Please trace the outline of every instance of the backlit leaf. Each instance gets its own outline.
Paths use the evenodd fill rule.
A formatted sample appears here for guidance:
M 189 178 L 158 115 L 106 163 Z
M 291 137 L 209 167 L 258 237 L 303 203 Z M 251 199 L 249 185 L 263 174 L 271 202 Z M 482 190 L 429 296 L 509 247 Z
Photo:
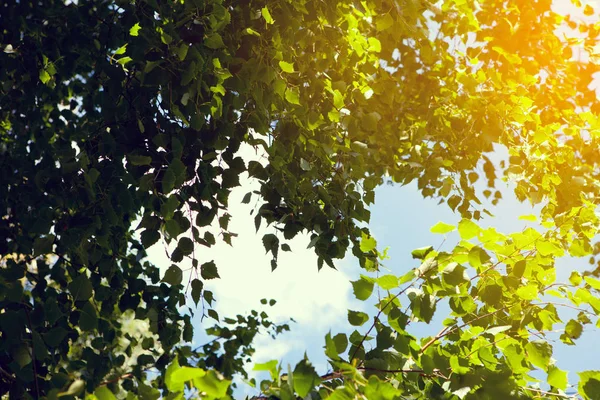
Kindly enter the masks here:
M 429 230 L 433 233 L 440 234 L 445 234 L 454 231 L 457 227 L 454 225 L 447 224 L 441 221 L 437 223 Z
M 284 61 L 280 61 L 279 64 L 279 65 L 283 72 L 289 73 L 293 73 L 294 71 L 294 67 L 293 63 L 289 63 Z
M 356 298 L 363 301 L 369 298 L 372 293 L 374 287 L 374 283 L 369 278 L 365 277 L 361 277 L 361 279 L 352 282 L 353 291 Z
M 313 366 L 305 358 L 298 363 L 295 368 L 293 372 L 293 379 L 294 389 L 298 395 L 302 398 L 306 397 L 311 390 L 320 383 L 320 377 L 316 372 Z

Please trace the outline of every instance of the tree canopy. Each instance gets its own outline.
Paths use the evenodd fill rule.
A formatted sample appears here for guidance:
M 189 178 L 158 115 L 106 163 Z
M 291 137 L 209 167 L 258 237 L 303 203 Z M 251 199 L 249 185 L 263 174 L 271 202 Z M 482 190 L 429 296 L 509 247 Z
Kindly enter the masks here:
M 330 334 L 323 340 L 332 373 L 320 376 L 307 358 L 285 373 L 276 361 L 254 366 L 271 374 L 271 379 L 256 383 L 261 398 L 370 399 L 489 399 L 564 398 L 575 377 L 560 368 L 547 334 L 559 328 L 561 342 L 574 345 L 586 328 L 600 324 L 600 264 L 596 262 L 600 181 L 600 103 L 591 85 L 598 68 L 600 23 L 593 6 L 572 0 L 573 17 L 555 12 L 551 0 L 447 0 L 309 0 L 135 0 L 45 1 L 7 0 L 0 5 L 0 341 L 0 394 L 18 398 L 144 399 L 198 397 L 212 399 L 233 397 L 232 377 L 245 376 L 255 334 L 266 329 L 273 337 L 289 329 L 260 313 L 221 319 L 211 307 L 214 297 L 203 283 L 220 276 L 208 249 L 220 240 L 235 247 L 235 233 L 229 230 L 228 196 L 246 175 L 260 183 L 260 190 L 246 194 L 244 202 L 256 201 L 255 225 L 273 227 L 262 239 L 276 269 L 279 252 L 291 250 L 287 242 L 300 233 L 308 233 L 320 267 L 331 267 L 350 252 L 365 270 L 352 284 L 356 298 L 367 301 L 376 289 L 383 293 L 372 315 L 350 310 L 347 321 L 357 329 L 352 335 Z M 384 254 L 367 228 L 376 187 L 386 181 L 404 185 L 415 181 L 424 197 L 432 197 L 462 216 L 457 226 L 441 222 L 430 229 L 442 235 L 457 229 L 461 239 L 450 252 L 421 247 L 412 254 L 422 265 L 402 276 L 379 273 Z M 537 223 L 520 232 L 504 233 L 477 224 L 503 196 L 496 186 L 502 178 L 514 182 L 517 199 L 539 205 L 540 214 L 528 217 Z M 590 272 L 573 272 L 568 282 L 556 282 L 555 259 L 565 256 L 590 257 Z M 221 322 L 206 331 L 216 340 L 193 349 L 191 315 L 200 312 Z M 600 371 L 579 371 L 577 390 L 584 399 L 600 399 Z M 411 333 L 411 323 L 430 323 L 438 308 L 449 312 L 438 335 L 422 338 Z M 146 257 L 147 248 L 169 244 L 171 265 L 163 272 Z M 266 156 L 262 161 L 240 156 L 240 146 L 253 146 Z M 509 157 L 500 164 L 491 155 L 500 145 L 508 149 Z M 188 282 L 180 266 L 190 259 L 194 269 Z

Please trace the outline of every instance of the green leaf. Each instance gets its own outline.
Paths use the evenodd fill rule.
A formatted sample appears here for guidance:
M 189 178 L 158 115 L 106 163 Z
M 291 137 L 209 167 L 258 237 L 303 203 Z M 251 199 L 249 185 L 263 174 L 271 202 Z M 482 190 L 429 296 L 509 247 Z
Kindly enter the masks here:
M 303 158 L 301 158 L 300 161 L 300 165 L 301 169 L 305 171 L 309 171 L 311 170 L 311 166 L 310 163 Z
M 503 295 L 503 287 L 497 284 L 489 283 L 480 288 L 480 296 L 483 301 L 487 304 L 495 307 L 499 307 L 502 301 Z
M 162 185 L 162 191 L 164 194 L 168 194 L 174 189 L 176 177 L 173 171 L 169 168 L 165 171 L 165 172 L 163 176 Z
M 469 262 L 478 272 L 483 268 L 484 264 L 486 264 L 492 259 L 489 255 L 485 250 L 478 246 L 474 246 L 469 252 L 468 256 Z
M 468 361 L 461 357 L 460 359 L 457 355 L 452 355 L 450 358 L 450 366 L 452 370 L 452 372 L 461 375 L 467 374 L 470 370 L 468 366 Z
M 244 35 L 250 35 L 259 37 L 261 36 L 260 33 L 255 30 L 251 28 L 247 28 L 242 31 Z
M 578 392 L 587 400 L 600 400 L 600 371 L 594 370 L 589 370 L 578 373 L 579 377 Z
M 366 234 L 363 231 L 360 244 L 360 250 L 365 253 L 368 253 L 373 251 L 376 249 L 377 243 L 375 239 L 371 236 Z
M 39 71 L 39 77 L 40 81 L 44 84 L 48 83 L 50 81 L 51 77 L 46 70 L 43 69 Z
M 94 392 L 95 397 L 96 396 L 97 400 L 118 400 L 115 396 L 107 386 L 99 386 Z
M 307 396 L 316 386 L 320 384 L 320 377 L 316 372 L 314 368 L 306 358 L 305 355 L 305 359 L 301 360 L 296 366 L 293 372 L 293 381 L 294 389 L 299 397 L 303 398 Z
M 193 279 L 191 283 L 191 288 L 192 288 L 191 293 L 192 299 L 197 306 L 200 300 L 203 287 L 203 282 L 198 279 Z
M 533 300 L 537 298 L 538 296 L 539 291 L 536 285 L 532 284 L 527 284 L 529 285 L 519 287 L 516 292 L 516 293 L 521 299 L 526 300 Z
M 172 219 L 165 221 L 165 229 L 168 234 L 171 238 L 175 238 L 181 233 L 181 229 L 179 224 L 176 220 Z
M 203 279 L 208 280 L 213 279 L 220 278 L 216 265 L 213 261 L 211 261 L 201 265 L 201 275 Z
M 328 332 L 325 337 L 325 355 L 329 358 L 333 360 L 338 360 L 340 359 L 338 351 L 336 344 L 332 338 L 330 332 Z
M 242 204 L 249 204 L 250 200 L 251 200 L 252 192 L 249 192 L 245 194 L 242 200 Z
M 274 379 L 279 376 L 278 375 L 278 361 L 276 360 L 270 360 L 270 361 L 263 363 L 258 363 L 254 365 L 253 370 L 254 371 L 268 371 L 273 379 Z
M 174 359 L 169 365 L 166 370 L 165 377 L 165 384 L 168 390 L 172 392 L 183 392 L 184 388 L 184 382 L 178 381 L 173 381 L 173 374 L 181 368 L 179 364 L 177 355 L 175 355 Z
M 272 253 L 274 258 L 276 259 L 278 255 L 279 244 L 279 240 L 276 235 L 272 234 L 265 234 L 262 239 L 263 245 L 265 249 L 266 253 L 270 252 Z
M 280 61 L 279 64 L 279 65 L 283 72 L 289 73 L 293 73 L 294 71 L 294 67 L 293 63 L 289 63 L 284 61 Z
M 93 287 L 89 279 L 85 274 L 81 274 L 71 282 L 68 286 L 69 290 L 76 301 L 85 301 L 91 298 L 93 294 Z
M 273 19 L 267 6 L 264 6 L 261 10 L 261 14 L 263 18 L 264 18 L 267 24 L 272 24 L 274 23 L 274 19 Z
M 90 331 L 94 330 L 98 328 L 98 318 L 96 310 L 92 303 L 88 301 L 83 307 L 80 311 L 80 315 L 79 324 L 80 328 L 85 331 Z
M 434 258 L 427 258 L 417 269 L 417 276 L 420 277 L 424 277 L 432 273 L 437 271 L 438 263 Z
M 67 332 L 64 328 L 60 327 L 55 327 L 50 330 L 43 335 L 43 338 L 47 345 L 52 348 L 58 347 L 66 336 Z
M 333 91 L 333 99 L 334 107 L 339 110 L 345 107 L 344 95 L 337 89 Z M 366 129 L 373 130 L 373 120 L 367 116 L 365 116 L 365 121 Z M 367 145 L 356 140 L 353 144 L 360 148 L 368 149 Z M 379 121 L 375 121 L 375 124 Z
M 549 365 L 552 354 L 552 346 L 548 343 L 544 341 L 540 340 L 536 340 L 526 344 L 525 349 L 527 355 L 527 359 L 534 365 L 546 371 Z
M 412 251 L 411 254 L 413 259 L 424 259 L 432 250 L 433 252 L 433 246 L 428 246 L 426 247 L 418 248 Z
M 194 61 L 192 61 L 187 67 L 181 76 L 181 84 L 182 86 L 186 86 L 197 76 L 198 72 L 198 64 Z
M 135 37 L 139 35 L 139 30 L 140 32 L 141 27 L 139 23 L 136 23 L 135 25 L 130 28 L 129 33 L 130 35 Z
M 555 366 L 551 366 L 548 370 L 548 376 L 547 380 L 550 385 L 561 390 L 566 390 L 568 382 L 568 375 L 567 371 L 564 371 Z
M 120 55 L 125 53 L 127 49 L 128 44 L 125 44 L 119 48 L 115 51 L 114 55 Z
M 15 363 L 21 368 L 25 367 L 25 366 L 31 364 L 32 360 L 31 354 L 28 346 L 22 344 L 12 349 L 11 348 L 12 357 Z
M 564 250 L 557 244 L 553 242 L 546 240 L 538 240 L 535 245 L 538 252 L 543 256 L 547 256 L 562 257 L 564 254 Z
M 384 275 L 376 279 L 377 284 L 382 288 L 382 289 L 387 290 L 393 289 L 398 287 L 398 279 L 396 276 L 392 275 Z
M 171 265 L 167 270 L 162 280 L 163 282 L 168 283 L 173 286 L 176 286 L 182 283 L 183 276 L 181 268 L 176 265 Z
M 442 272 L 442 277 L 445 283 L 451 286 L 457 286 L 466 282 L 470 279 L 469 278 L 466 272 L 466 268 L 454 262 L 447 265 Z
M 206 375 L 206 371 L 200 368 L 198 368 L 183 366 L 173 371 L 170 376 L 171 384 L 176 385 L 183 383 L 192 381 L 197 378 L 202 377 Z
M 330 400 L 353 400 L 357 398 L 357 396 L 355 396 L 354 391 L 350 388 L 346 386 L 339 386 L 325 399 Z
M 214 370 L 208 370 L 205 375 L 200 376 L 193 379 L 194 386 L 201 392 L 206 393 L 206 398 L 215 398 L 217 399 L 224 398 L 231 383 L 231 381 L 224 379 L 219 373 Z
M 514 264 L 512 268 L 511 274 L 518 278 L 521 278 L 525 272 L 527 264 L 525 260 L 520 260 Z
M 378 31 L 382 31 L 386 30 L 390 28 L 394 25 L 395 22 L 393 18 L 390 13 L 385 13 L 384 15 L 380 16 L 378 16 L 376 24 L 376 28 Z
M 411 310 L 414 316 L 419 319 L 427 323 L 431 322 L 436 309 L 435 297 L 421 292 L 416 294 L 411 300 Z
M 204 45 L 209 48 L 212 49 L 217 49 L 225 47 L 225 45 L 221 36 L 217 33 L 213 33 L 209 35 L 208 35 L 206 39 L 204 41 Z
M 82 379 L 77 379 L 71 383 L 66 391 L 59 394 L 59 397 L 66 396 L 76 396 L 82 393 L 85 388 L 85 381 L 81 380 Z
M 133 60 L 131 57 L 126 56 L 126 57 L 119 58 L 117 61 L 120 65 L 124 66 L 125 65 Z
M 525 359 L 523 349 L 520 344 L 512 344 L 503 349 L 504 356 L 505 356 L 509 366 L 513 371 L 513 373 L 521 373 L 530 369 L 524 365 Z
M 347 350 L 348 342 L 347 335 L 345 334 L 339 333 L 341 334 L 338 334 L 333 337 L 333 341 L 335 345 L 336 351 L 339 354 L 343 353 Z
M 368 299 L 372 293 L 374 286 L 373 281 L 369 278 L 362 276 L 359 280 L 351 282 L 353 289 L 354 294 L 357 299 L 363 301 Z
M 188 53 L 189 49 L 189 44 L 184 42 L 177 48 L 176 53 L 180 61 L 184 61 Z
M 591 287 L 597 290 L 600 290 L 600 280 L 589 276 L 585 276 L 584 279 Z
M 287 88 L 285 91 L 285 98 L 289 103 L 297 105 L 300 105 L 300 101 L 299 92 L 297 89 Z
M 53 245 L 55 241 L 55 235 L 46 235 L 43 237 L 39 237 L 35 239 L 33 246 L 33 252 L 34 256 L 39 257 L 37 256 L 45 255 L 51 253 L 53 249 Z
M 532 214 L 527 214 L 529 215 L 525 215 L 519 216 L 519 220 L 522 220 L 534 222 L 537 221 L 537 216 Z
M 194 249 L 194 244 L 192 240 L 190 238 L 186 237 L 181 237 L 183 238 L 180 238 L 177 246 L 185 256 L 192 253 Z
M 37 360 L 44 360 L 49 357 L 49 353 L 47 348 L 40 334 L 34 331 L 32 334 L 32 346 L 35 356 Z
M 132 155 L 128 155 L 128 159 L 131 164 L 136 166 L 149 165 L 151 164 L 152 160 L 152 158 L 148 156 Z
M 381 52 L 382 47 L 381 43 L 378 39 L 374 37 L 370 37 L 369 39 L 368 37 L 368 45 L 369 43 L 368 51 L 377 53 L 380 52 Z
M 437 223 L 429 230 L 433 233 L 436 234 L 445 234 L 454 231 L 457 227 L 454 225 L 447 224 L 441 221 Z
M 141 233 L 140 238 L 143 246 L 147 249 L 157 242 L 160 238 L 160 233 L 156 230 L 146 229 Z
M 399 279 L 398 285 L 401 285 L 415 279 L 415 270 L 413 269 L 411 270 L 410 270 L 402 276 Z
M 578 339 L 581 335 L 583 331 L 583 327 L 582 327 L 581 323 L 573 319 L 572 319 L 566 324 L 565 329 L 565 334 L 571 339 Z
M 581 274 L 577 271 L 572 271 L 570 275 L 569 280 L 573 285 L 577 286 L 581 284 L 582 280 Z
M 145 127 L 142 121 L 138 118 L 137 121 L 138 125 L 138 129 L 139 129 L 141 133 L 145 133 Z
M 477 236 L 481 230 L 479 226 L 476 223 L 469 219 L 462 219 L 458 225 L 458 231 L 462 239 L 467 240 L 471 239 Z
M 170 35 L 165 32 L 166 31 L 161 30 L 160 33 L 162 43 L 169 45 L 172 43 L 173 39 Z
M 369 320 L 369 317 L 367 313 L 361 312 L 356 311 L 348 310 L 348 320 L 351 325 L 356 326 L 360 326 L 362 325 Z

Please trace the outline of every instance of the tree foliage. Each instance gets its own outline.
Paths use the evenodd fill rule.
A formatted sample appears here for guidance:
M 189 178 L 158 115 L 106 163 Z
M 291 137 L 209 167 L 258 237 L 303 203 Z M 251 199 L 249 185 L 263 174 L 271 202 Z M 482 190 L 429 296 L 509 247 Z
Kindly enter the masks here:
M 357 330 L 351 335 L 327 335 L 324 349 L 334 372 L 320 377 L 307 359 L 283 376 L 277 361 L 255 366 L 272 374 L 259 390 L 275 398 L 422 398 L 467 399 L 564 397 L 570 379 L 552 357 L 552 345 L 544 334 L 560 327 L 562 342 L 573 345 L 600 312 L 598 269 L 572 274 L 568 283 L 556 283 L 555 260 L 561 256 L 592 257 L 596 254 L 600 105 L 590 84 L 597 69 L 599 23 L 591 5 L 572 5 L 586 17 L 579 20 L 555 13 L 549 0 L 355 1 L 188 0 L 176 1 L 6 1 L 1 5 L 0 66 L 0 388 L 16 398 L 54 398 L 68 396 L 108 399 L 127 394 L 128 399 L 182 398 L 185 394 L 220 399 L 231 395 L 230 379 L 242 373 L 259 328 L 278 335 L 288 327 L 271 323 L 265 313 L 237 317 L 207 331 L 217 339 L 199 349 L 191 348 L 193 311 L 219 319 L 204 281 L 219 278 L 218 267 L 201 249 L 222 242 L 234 244 L 236 234 L 229 230 L 228 197 L 245 174 L 260 182 L 260 190 L 244 197 L 257 199 L 255 222 L 275 228 L 262 239 L 276 269 L 279 251 L 289 250 L 288 240 L 305 231 L 322 267 L 352 252 L 366 272 L 352 284 L 357 299 L 368 300 L 375 289 L 387 294 L 377 301 L 375 316 L 350 310 L 347 319 Z M 424 197 L 434 197 L 462 216 L 458 227 L 441 222 L 431 230 L 442 235 L 457 229 L 461 240 L 450 252 L 427 247 L 412 252 L 422 265 L 403 276 L 380 275 L 381 254 L 367 228 L 376 188 L 386 179 L 403 185 L 415 181 Z M 477 224 L 502 197 L 495 184 L 503 177 L 513 180 L 517 199 L 540 205 L 539 227 L 508 234 Z M 434 337 L 418 338 L 409 332 L 416 322 L 429 323 L 442 304 L 450 309 L 442 330 Z M 146 249 L 161 242 L 172 245 L 171 266 L 163 273 L 146 258 Z M 583 398 L 599 399 L 600 371 L 581 371 L 578 389 Z M 240 147 L 250 145 L 267 154 L 264 161 L 240 157 Z M 509 159 L 497 166 L 489 156 L 499 145 L 508 148 Z M 190 258 L 194 270 L 188 283 L 179 265 Z M 136 337 L 127 321 L 148 325 Z M 546 381 L 537 387 L 531 371 L 541 371 Z M 573 58 L 574 47 L 587 55 L 584 61 Z M 561 38 L 559 28 L 579 32 Z M 579 311 L 565 315 L 562 304 Z

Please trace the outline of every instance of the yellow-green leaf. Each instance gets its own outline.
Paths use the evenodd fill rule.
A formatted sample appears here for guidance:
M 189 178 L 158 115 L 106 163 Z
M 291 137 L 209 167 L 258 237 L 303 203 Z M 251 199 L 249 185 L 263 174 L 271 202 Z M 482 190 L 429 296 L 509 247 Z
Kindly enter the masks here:
M 127 45 L 129 44 L 126 44 L 122 46 L 115 51 L 114 55 L 120 55 L 125 53 L 127 48 Z
M 285 92 L 285 98 L 289 103 L 297 105 L 300 105 L 299 97 L 299 93 L 296 89 L 287 88 Z
M 476 237 L 479 233 L 481 229 L 476 223 L 471 220 L 467 219 L 462 219 L 458 225 L 458 230 L 460 235 L 462 239 L 467 240 Z
M 294 71 L 294 67 L 293 63 L 289 63 L 284 61 L 280 61 L 279 64 L 279 65 L 282 70 L 283 71 L 287 73 L 293 73 Z
M 130 28 L 129 33 L 131 36 L 135 36 L 134 37 L 139 35 L 139 30 L 140 32 L 141 27 L 139 23 L 136 23 L 135 25 Z
M 274 23 L 274 19 L 273 19 L 267 6 L 264 6 L 261 10 L 261 14 L 267 23 L 268 24 L 272 24 Z
M 441 221 L 437 223 L 430 229 L 430 233 L 431 232 L 435 234 L 445 234 L 454 231 L 457 227 L 454 225 L 447 224 Z
M 548 371 L 548 377 L 547 379 L 549 384 L 554 387 L 564 391 L 566 389 L 568 382 L 568 372 L 562 370 L 555 366 L 551 366 Z
M 51 79 L 51 77 L 46 70 L 42 69 L 39 73 L 39 78 L 42 83 L 45 84 Z

